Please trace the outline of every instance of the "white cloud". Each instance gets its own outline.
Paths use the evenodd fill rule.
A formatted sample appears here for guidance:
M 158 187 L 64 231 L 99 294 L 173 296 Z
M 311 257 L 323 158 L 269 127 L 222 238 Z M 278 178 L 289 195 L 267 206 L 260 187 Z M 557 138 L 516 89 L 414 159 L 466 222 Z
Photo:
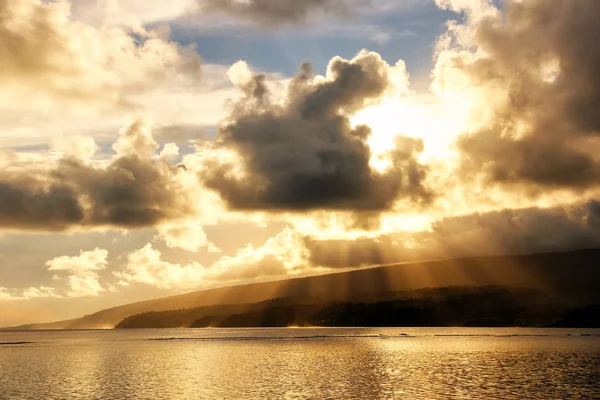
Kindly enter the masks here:
M 150 157 L 154 155 L 159 146 L 153 137 L 151 128 L 152 124 L 148 117 L 144 116 L 135 120 L 121 129 L 118 140 L 114 143 L 112 147 L 118 157 L 135 154 L 145 157 Z
M 254 75 L 247 62 L 242 60 L 240 60 L 232 65 L 230 69 L 226 72 L 232 84 L 237 87 L 241 87 L 249 83 L 252 79 Z
M 179 155 L 179 147 L 174 143 L 168 143 L 164 145 L 162 150 L 159 155 L 159 158 L 161 158 L 168 161 L 177 158 Z
M 99 283 L 99 276 L 95 271 L 103 270 L 107 267 L 108 263 L 107 259 L 108 255 L 108 250 L 97 248 L 92 251 L 80 251 L 80 256 L 63 256 L 55 258 L 47 262 L 46 265 L 50 271 L 68 271 L 69 275 L 65 279 L 69 289 L 66 294 L 69 297 L 80 297 L 97 296 L 105 290 Z M 55 293 L 52 289 L 50 292 Z
M 208 268 L 199 263 L 191 263 L 184 265 L 171 263 L 163 260 L 161 252 L 153 248 L 150 243 L 143 248 L 129 254 L 127 264 L 124 270 L 114 274 L 121 280 L 120 285 L 127 285 L 133 283 L 141 283 L 154 286 L 160 289 L 196 289 L 214 287 L 256 279 L 292 276 L 307 272 L 310 268 L 308 260 L 309 255 L 300 235 L 290 229 L 285 230 L 267 241 L 263 246 L 256 248 L 250 245 L 242 249 L 234 256 L 224 256 Z
M 239 92 L 231 84 L 226 73 L 230 66 L 212 65 L 203 65 L 202 80 L 191 81 L 183 77 L 173 76 L 153 81 L 151 91 L 142 89 L 127 94 L 128 101 L 133 107 L 120 108 L 109 110 L 86 103 L 88 109 L 84 111 L 66 107 L 61 107 L 60 111 L 41 108 L 34 99 L 25 101 L 2 101 L 4 88 L 0 87 L 0 147 L 18 148 L 27 147 L 22 152 L 45 151 L 51 147 L 58 152 L 83 159 L 91 153 L 101 157 L 106 157 L 106 153 L 91 152 L 90 143 L 82 143 L 81 137 L 93 138 L 96 144 L 103 145 L 114 142 L 118 137 L 117 133 L 120 127 L 142 114 L 153 121 L 156 130 L 179 126 L 187 127 L 188 132 L 182 143 L 190 139 L 204 136 L 204 127 L 214 127 L 227 116 L 227 106 L 228 100 L 239 98 Z M 168 135 L 164 135 L 159 138 L 161 143 L 176 141 Z
M 115 274 L 122 282 L 129 283 L 141 283 L 155 286 L 161 289 L 186 288 L 195 288 L 201 286 L 205 271 L 204 267 L 198 263 L 193 263 L 185 265 L 173 264 L 163 261 L 161 252 L 153 248 L 150 243 L 143 248 L 133 252 L 128 255 L 128 262 L 124 271 Z
M 57 257 L 45 263 L 50 271 L 73 271 L 71 272 L 85 271 L 102 270 L 106 268 L 107 264 L 108 250 L 97 248 L 92 251 L 81 251 L 79 256 L 72 256 L 74 257 L 65 256 Z
M 466 11 L 471 13 L 475 15 L 478 15 L 493 8 L 492 0 L 435 0 L 435 1 L 439 8 L 451 10 L 457 12 Z
M 159 233 L 156 238 L 164 241 L 168 248 L 173 248 L 180 249 L 191 252 L 197 252 L 203 248 L 207 248 L 209 252 L 220 252 L 221 250 L 208 240 L 207 236 L 202 226 L 198 224 L 189 223 L 181 226 L 162 226 L 158 228 Z
M 89 137 L 77 135 L 70 137 L 59 137 L 53 140 L 53 149 L 60 155 L 69 156 L 84 161 L 88 161 L 99 149 L 93 137 Z
M 79 297 L 95 297 L 106 290 L 99 284 L 98 274 L 89 271 L 84 273 L 77 273 L 66 278 L 69 289 L 67 296 L 72 298 Z
M 167 3 L 139 1 L 84 1 L 0 0 L 0 13 L 4 16 L 0 33 L 0 125 L 0 147 L 24 147 L 44 150 L 50 147 L 61 153 L 85 159 L 93 154 L 97 148 L 88 138 L 84 142 L 77 137 L 93 135 L 97 144 L 114 139 L 114 132 L 124 121 L 142 111 L 153 116 L 158 125 L 186 124 L 199 126 L 215 125 L 224 115 L 223 105 L 233 92 L 225 73 L 228 67 L 206 65 L 202 75 L 199 54 L 191 47 L 184 47 L 169 38 L 168 32 L 160 28 L 152 29 L 126 24 L 92 24 L 80 15 L 80 10 L 109 9 L 116 15 L 123 12 L 123 21 L 143 10 L 159 19 L 162 12 L 173 12 L 179 0 Z M 72 4 L 76 13 L 69 12 Z
M 13 300 L 14 298 L 8 290 L 7 288 L 1 287 L 0 288 L 0 300 Z
M 240 281 L 254 278 L 284 276 L 297 274 L 309 267 L 308 253 L 300 235 L 289 227 L 266 242 L 263 246 L 256 248 L 250 245 L 242 249 L 234 257 L 224 256 L 210 268 L 207 275 L 209 279 L 217 281 Z
M 91 24 L 100 25 L 115 25 L 138 26 L 144 24 L 173 20 L 197 8 L 196 0 L 172 0 L 167 2 L 152 0 L 76 0 L 73 5 L 73 9 L 74 17 Z
M 0 7 L 3 16 L 3 29 L 0 33 L 0 51 L 3 61 L 0 65 L 0 104 L 13 104 L 21 99 L 20 106 L 27 108 L 33 106 L 39 110 L 53 111 L 67 107 L 99 108 L 132 107 L 129 95 L 150 89 L 157 83 L 174 76 L 194 80 L 198 78 L 199 57 L 192 49 L 184 48 L 164 38 L 161 32 L 139 28 L 135 32 L 119 27 L 95 27 L 71 20 L 69 1 L 45 2 L 38 0 L 1 0 Z
M 39 287 L 31 287 L 23 290 L 18 294 L 14 291 L 10 291 L 6 288 L 0 287 L 0 301 L 7 301 L 26 300 L 48 298 L 62 298 L 64 297 L 56 293 L 56 289 L 49 287 L 41 286 Z
M 25 299 L 46 298 L 62 298 L 62 296 L 56 293 L 56 289 L 49 287 L 41 286 L 39 287 L 31 287 L 24 290 L 22 295 Z

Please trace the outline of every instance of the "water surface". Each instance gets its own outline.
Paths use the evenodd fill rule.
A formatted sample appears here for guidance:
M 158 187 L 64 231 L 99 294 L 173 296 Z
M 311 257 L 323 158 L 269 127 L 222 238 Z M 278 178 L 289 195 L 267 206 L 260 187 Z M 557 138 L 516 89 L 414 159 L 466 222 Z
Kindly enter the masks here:
M 522 329 L 407 328 L 389 329 L 288 328 L 284 329 L 196 329 L 105 331 L 0 332 L 0 400 L 76 399 L 95 400 L 140 399 L 190 400 L 201 399 L 475 399 L 600 399 L 600 330 Z

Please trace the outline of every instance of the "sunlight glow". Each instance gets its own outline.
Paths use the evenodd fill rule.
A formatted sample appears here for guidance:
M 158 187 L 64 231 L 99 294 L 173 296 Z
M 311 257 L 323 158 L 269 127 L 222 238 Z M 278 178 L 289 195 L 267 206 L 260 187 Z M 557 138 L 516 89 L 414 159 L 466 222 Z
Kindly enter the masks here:
M 394 148 L 396 138 L 401 135 L 422 139 L 424 143 L 424 151 L 419 158 L 423 162 L 428 162 L 436 160 L 448 160 L 454 158 L 453 143 L 458 135 L 467 131 L 469 124 L 469 107 L 464 107 L 459 110 L 453 105 L 433 95 L 424 96 L 398 97 L 384 99 L 381 103 L 370 107 L 353 116 L 352 122 L 355 126 L 363 124 L 370 126 L 372 130 L 372 134 L 368 142 L 372 152 L 371 166 L 379 171 L 383 171 L 389 167 L 390 163 L 388 152 Z
M 387 232 L 421 232 L 430 230 L 433 222 L 430 216 L 423 214 L 408 215 L 394 214 L 390 216 L 382 219 L 380 231 Z

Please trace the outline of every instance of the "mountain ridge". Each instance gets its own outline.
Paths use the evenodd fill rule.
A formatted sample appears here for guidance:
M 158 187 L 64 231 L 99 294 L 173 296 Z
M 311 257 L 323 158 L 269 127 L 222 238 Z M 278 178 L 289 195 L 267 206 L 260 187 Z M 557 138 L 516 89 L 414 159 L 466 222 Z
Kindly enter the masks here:
M 597 288 L 600 283 L 600 268 L 595 260 L 600 260 L 600 248 L 575 251 L 505 256 L 487 256 L 412 262 L 372 267 L 312 276 L 216 288 L 117 306 L 75 319 L 50 323 L 20 325 L 16 327 L 2 328 L 6 330 L 109 329 L 113 328 L 124 319 L 135 314 L 220 305 L 252 304 L 282 297 L 299 300 L 305 298 L 320 299 L 325 302 L 339 302 L 350 301 L 354 298 L 371 296 L 375 300 L 393 292 L 450 286 L 470 286 L 477 287 L 495 285 L 532 288 L 563 296 L 574 304 L 584 300 L 600 300 Z

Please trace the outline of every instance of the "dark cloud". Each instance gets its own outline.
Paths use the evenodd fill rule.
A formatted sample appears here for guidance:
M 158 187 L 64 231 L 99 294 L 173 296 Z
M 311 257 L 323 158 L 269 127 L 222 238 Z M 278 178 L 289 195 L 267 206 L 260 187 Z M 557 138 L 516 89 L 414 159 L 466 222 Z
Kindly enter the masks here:
M 381 236 L 373 238 L 361 238 L 354 240 L 317 240 L 307 237 L 304 239 L 305 245 L 309 253 L 309 259 L 311 264 L 331 268 L 352 268 L 365 266 L 382 265 L 405 260 L 410 257 L 410 252 L 406 247 L 399 243 L 395 243 L 389 236 Z
M 551 208 L 530 208 L 518 210 L 503 210 L 480 214 L 474 214 L 461 217 L 446 218 L 435 224 L 432 231 L 432 244 L 451 255 L 507 254 L 528 253 L 589 248 L 600 246 L 600 227 L 592 222 L 598 215 L 594 207 L 594 202 L 575 205 Z
M 139 123 L 134 123 L 124 131 L 116 147 L 121 153 L 105 165 L 93 165 L 73 157 L 64 157 L 48 168 L 37 169 L 30 165 L 17 169 L 11 169 L 0 172 L 0 227 L 12 229 L 61 230 L 76 226 L 111 226 L 129 228 L 151 226 L 166 220 L 184 217 L 193 213 L 193 199 L 177 177 L 183 170 L 152 156 L 154 146 L 151 137 L 141 128 Z M 133 145 L 142 146 L 136 149 Z
M 245 1 L 235 0 L 198 0 L 199 4 L 205 10 L 223 12 L 242 19 L 254 21 L 269 26 L 282 24 L 299 23 L 306 22 L 311 15 L 318 14 L 332 14 L 338 16 L 347 16 L 356 5 L 369 3 L 371 0 L 276 0 L 249 0 Z
M 600 3 L 595 0 L 530 0 L 526 1 L 506 0 L 502 15 L 486 17 L 474 24 L 475 40 L 484 56 L 471 63 L 457 57 L 452 67 L 464 71 L 476 86 L 491 90 L 488 99 L 501 104 L 494 109 L 495 119 L 485 128 L 460 138 L 459 145 L 464 154 L 466 168 L 469 172 L 484 171 L 492 181 L 513 184 L 525 184 L 543 188 L 589 188 L 600 183 L 600 164 L 598 158 L 600 127 L 600 48 L 596 43 L 600 34 Z
M 434 224 L 430 231 L 389 234 L 371 238 L 361 238 L 354 240 L 318 240 L 307 237 L 304 240 L 311 262 L 316 265 L 333 268 L 347 268 L 378 265 L 438 258 L 452 258 L 468 256 L 520 254 L 595 248 L 600 246 L 600 204 L 597 200 L 573 206 L 543 209 L 538 207 L 519 210 L 505 210 L 443 219 Z
M 45 187 L 39 182 L 32 182 L 25 179 L 18 179 L 3 180 L 7 177 L 2 177 L 0 184 L 0 226 L 5 227 L 33 228 L 38 227 L 53 229 L 60 229 L 66 226 L 76 224 L 83 220 L 85 213 L 75 193 L 71 187 L 58 183 L 53 183 Z
M 311 66 L 306 64 L 288 86 L 284 103 L 273 102 L 263 76 L 257 76 L 244 87 L 246 97 L 236 104 L 229 119 L 220 129 L 217 139 L 218 147 L 236 150 L 240 156 L 247 176 L 242 177 L 231 174 L 235 166 L 221 160 L 211 160 L 202 177 L 208 186 L 217 191 L 233 209 L 302 211 L 315 209 L 375 211 L 389 209 L 398 198 L 428 201 L 431 195 L 424 185 L 426 170 L 417 160 L 417 156 L 423 149 L 423 141 L 399 136 L 396 147 L 389 154 L 393 165 L 382 174 L 370 167 L 371 150 L 366 142 L 372 131 L 366 126 L 352 127 L 348 115 L 374 103 L 391 88 L 388 65 L 375 53 L 362 53 L 352 61 L 335 58 L 329 63 L 330 79 L 315 84 Z

